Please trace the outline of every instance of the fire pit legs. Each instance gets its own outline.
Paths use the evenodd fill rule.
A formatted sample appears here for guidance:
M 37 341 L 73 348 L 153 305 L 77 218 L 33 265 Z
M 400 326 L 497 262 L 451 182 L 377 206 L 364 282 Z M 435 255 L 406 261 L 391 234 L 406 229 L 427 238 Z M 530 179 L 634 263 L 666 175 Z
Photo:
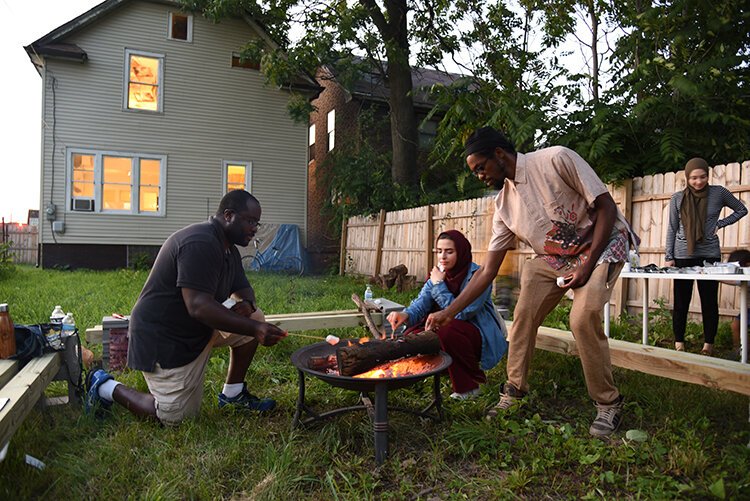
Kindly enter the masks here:
M 318 413 L 305 404 L 305 374 L 302 370 L 298 370 L 299 382 L 299 390 L 297 402 L 297 406 L 292 425 L 295 428 L 324 420 L 342 413 L 358 410 L 366 410 L 373 424 L 375 451 L 375 460 L 378 465 L 382 464 L 389 454 L 388 436 L 388 382 L 375 383 L 375 400 L 374 404 L 366 393 L 361 393 L 361 405 L 345 407 L 322 413 Z M 399 407 L 392 407 L 389 409 L 412 414 L 420 417 L 441 421 L 444 417 L 442 406 L 442 398 L 440 392 L 440 373 L 433 375 L 433 401 L 421 411 Z M 310 416 L 303 420 L 303 413 Z M 434 409 L 434 413 L 430 412 Z
M 387 414 L 388 410 L 387 401 L 388 389 L 386 383 L 375 384 L 375 416 L 373 422 L 375 449 L 375 460 L 378 465 L 382 464 L 388 455 L 388 419 Z

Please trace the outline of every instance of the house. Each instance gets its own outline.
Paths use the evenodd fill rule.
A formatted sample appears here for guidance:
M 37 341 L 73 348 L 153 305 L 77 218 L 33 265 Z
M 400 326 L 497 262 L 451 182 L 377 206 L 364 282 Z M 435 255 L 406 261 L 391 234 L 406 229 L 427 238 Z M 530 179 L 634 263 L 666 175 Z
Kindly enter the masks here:
M 322 171 L 328 152 L 340 145 L 354 141 L 359 137 L 360 117 L 365 111 L 372 112 L 383 126 L 382 130 L 368 130 L 366 134 L 385 150 L 390 150 L 391 142 L 388 118 L 389 87 L 378 70 L 366 71 L 348 90 L 339 82 L 334 71 L 329 67 L 322 67 L 315 76 L 324 89 L 312 103 L 317 109 L 311 116 L 309 132 L 308 197 L 308 228 L 307 255 L 311 268 L 321 270 L 339 265 L 337 259 L 340 249 L 340 229 L 330 227 L 328 218 L 324 213 L 325 202 L 332 196 Z M 420 161 L 424 161 L 425 155 L 429 150 L 436 135 L 439 113 L 435 118 L 425 122 L 427 116 L 434 107 L 434 102 L 430 99 L 429 88 L 435 84 L 450 85 L 463 76 L 425 68 L 412 68 L 413 98 L 417 119 L 419 123 Z
M 310 75 L 301 75 L 285 89 L 267 86 L 257 67 L 239 58 L 239 51 L 251 39 L 260 37 L 266 44 L 274 43 L 250 17 L 238 17 L 214 23 L 199 15 L 182 11 L 179 1 L 107 0 L 24 48 L 43 80 L 40 249 L 42 266 L 101 269 L 121 267 L 153 256 L 169 234 L 187 225 L 208 218 L 215 211 L 222 196 L 230 189 L 245 188 L 259 198 L 263 208 L 263 224 L 295 224 L 300 228 L 303 246 L 307 230 L 307 125 L 294 122 L 286 112 L 291 88 L 313 99 L 321 89 Z

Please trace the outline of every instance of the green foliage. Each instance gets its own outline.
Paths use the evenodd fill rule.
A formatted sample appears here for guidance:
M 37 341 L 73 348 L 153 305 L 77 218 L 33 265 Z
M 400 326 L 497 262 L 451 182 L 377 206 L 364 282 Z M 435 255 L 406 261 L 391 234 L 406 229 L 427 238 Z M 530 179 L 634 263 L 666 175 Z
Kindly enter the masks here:
M 13 275 L 15 268 L 12 252 L 12 242 L 8 242 L 4 243 L 0 243 L 0 280 L 6 279 Z

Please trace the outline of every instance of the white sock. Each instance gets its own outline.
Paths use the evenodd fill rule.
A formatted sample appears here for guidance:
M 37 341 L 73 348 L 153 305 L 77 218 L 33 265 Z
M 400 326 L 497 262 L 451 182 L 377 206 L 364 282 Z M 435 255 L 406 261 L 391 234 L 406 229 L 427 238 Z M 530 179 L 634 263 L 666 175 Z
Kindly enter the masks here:
M 98 388 L 98 393 L 100 397 L 110 402 L 114 401 L 113 397 L 113 393 L 116 386 L 123 383 L 121 383 L 111 379 L 101 384 Z
M 234 398 L 242 392 L 243 387 L 243 383 L 234 383 L 230 384 L 224 384 L 222 393 L 228 398 Z

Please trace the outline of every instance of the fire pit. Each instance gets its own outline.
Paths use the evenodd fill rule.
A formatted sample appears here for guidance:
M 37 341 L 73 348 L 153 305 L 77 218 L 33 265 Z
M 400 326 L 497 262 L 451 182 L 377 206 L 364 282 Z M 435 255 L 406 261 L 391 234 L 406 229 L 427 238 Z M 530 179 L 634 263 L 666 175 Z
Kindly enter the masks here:
M 344 340 L 333 346 L 325 342 L 317 343 L 303 347 L 294 352 L 291 357 L 292 362 L 298 370 L 299 380 L 299 392 L 296 411 L 293 421 L 293 427 L 315 423 L 346 412 L 361 410 L 367 410 L 373 425 L 376 463 L 381 464 L 388 455 L 388 409 L 387 397 L 388 391 L 410 386 L 431 376 L 434 377 L 433 386 L 433 399 L 428 406 L 421 410 L 391 406 L 390 410 L 400 411 L 439 421 L 443 419 L 442 402 L 440 391 L 440 376 L 450 365 L 452 361 L 451 357 L 442 351 L 432 356 L 431 363 L 428 369 L 417 374 L 394 377 L 366 378 L 343 376 L 309 368 L 310 359 L 335 355 L 336 348 L 350 342 L 357 343 L 356 339 Z M 322 413 L 317 413 L 305 404 L 305 374 L 319 379 L 333 386 L 360 392 L 362 404 L 333 410 Z M 375 392 L 374 404 L 367 393 Z M 303 420 L 303 413 L 310 417 Z

